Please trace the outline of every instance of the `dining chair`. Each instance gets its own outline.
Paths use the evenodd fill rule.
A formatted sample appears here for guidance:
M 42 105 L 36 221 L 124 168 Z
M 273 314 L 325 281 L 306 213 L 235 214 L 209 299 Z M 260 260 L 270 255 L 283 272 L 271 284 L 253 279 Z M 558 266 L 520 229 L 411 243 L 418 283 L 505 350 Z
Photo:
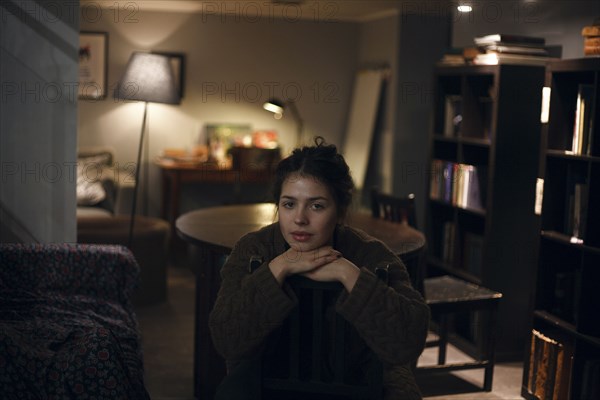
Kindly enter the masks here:
M 484 368 L 484 379 L 482 387 L 485 391 L 490 391 L 492 387 L 493 374 L 495 359 L 495 327 L 497 310 L 502 294 L 449 275 L 434 277 L 426 277 L 426 261 L 422 251 L 416 259 L 402 259 L 406 266 L 413 285 L 423 296 L 431 311 L 432 317 L 432 324 L 439 338 L 426 341 L 426 347 L 438 347 L 438 357 L 437 366 L 415 367 L 416 373 L 421 375 L 466 369 Z M 461 363 L 447 363 L 446 356 L 452 317 L 456 314 L 464 312 L 485 312 L 488 316 L 488 323 L 483 336 L 480 354 L 475 362 Z M 371 193 L 372 216 L 396 222 L 407 224 L 416 229 L 415 195 L 411 194 L 405 197 L 398 197 L 379 192 L 378 188 L 372 188 Z
M 412 193 L 404 197 L 395 196 L 381 192 L 375 187 L 371 189 L 371 209 L 373 218 L 381 218 L 392 222 L 406 224 L 417 230 L 417 222 L 415 202 L 415 195 Z M 417 290 L 424 296 L 423 282 L 425 277 L 425 269 L 424 248 L 414 253 L 404 254 L 400 256 L 407 269 L 413 286 Z
M 373 352 L 369 351 L 361 366 L 348 359 L 348 343 L 352 340 L 362 340 L 353 326 L 330 307 L 344 287 L 338 282 L 317 282 L 298 275 L 287 280 L 299 299 L 299 306 L 293 311 L 284 324 L 270 339 L 277 342 L 276 351 L 263 355 L 261 371 L 261 387 L 263 399 L 284 399 L 288 400 L 311 399 L 351 399 L 378 400 L 383 399 L 383 375 L 381 362 Z
M 376 218 L 382 218 L 389 221 L 405 223 L 417 229 L 417 222 L 415 204 L 415 195 L 412 193 L 404 197 L 399 197 L 383 193 L 376 188 L 371 188 L 371 201 L 372 215 Z

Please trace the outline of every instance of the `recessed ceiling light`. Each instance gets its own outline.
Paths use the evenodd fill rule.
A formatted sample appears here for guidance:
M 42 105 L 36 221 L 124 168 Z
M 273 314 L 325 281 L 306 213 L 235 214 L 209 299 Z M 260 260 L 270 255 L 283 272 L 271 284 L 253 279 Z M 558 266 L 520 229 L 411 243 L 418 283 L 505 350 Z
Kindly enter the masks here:
M 457 8 L 459 12 L 470 12 L 472 11 L 472 7 L 468 5 L 461 5 L 457 7 Z

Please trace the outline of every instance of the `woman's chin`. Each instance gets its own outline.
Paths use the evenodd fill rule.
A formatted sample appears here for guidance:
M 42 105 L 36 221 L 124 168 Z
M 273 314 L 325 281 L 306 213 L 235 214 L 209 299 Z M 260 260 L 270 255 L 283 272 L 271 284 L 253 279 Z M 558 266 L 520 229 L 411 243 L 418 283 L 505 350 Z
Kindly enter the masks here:
M 288 240 L 290 241 L 287 241 L 289 246 L 293 249 L 299 252 L 307 252 L 312 251 L 320 247 L 317 244 L 309 242 L 301 242 L 293 240 Z

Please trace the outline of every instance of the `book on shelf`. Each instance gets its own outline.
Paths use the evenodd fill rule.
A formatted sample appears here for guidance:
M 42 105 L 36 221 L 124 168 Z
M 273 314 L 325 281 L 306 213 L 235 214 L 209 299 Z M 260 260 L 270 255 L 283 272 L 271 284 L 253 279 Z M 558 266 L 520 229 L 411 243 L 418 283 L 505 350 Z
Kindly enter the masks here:
M 592 25 L 582 27 L 581 35 L 584 37 L 600 37 L 600 22 L 596 23 Z
M 452 198 L 452 183 L 454 179 L 454 163 L 450 162 L 445 162 L 444 165 L 443 175 L 442 190 L 442 195 L 441 200 L 446 201 L 444 202 L 450 203 Z
M 480 52 L 478 48 L 474 46 L 469 47 L 463 47 L 449 48 L 445 50 L 444 54 L 440 60 L 439 59 L 438 65 L 445 66 L 452 66 L 469 64 L 474 57 Z
M 600 18 L 597 18 L 593 25 L 583 27 L 581 33 L 583 37 L 584 41 L 583 46 L 583 52 L 585 56 L 589 56 L 600 55 Z
M 588 191 L 588 186 L 585 184 L 579 183 L 575 185 L 574 195 L 573 224 L 573 237 L 579 238 L 583 239 L 585 232 L 585 222 L 587 215 Z
M 466 164 L 455 164 L 455 171 L 453 204 L 461 208 L 479 210 L 483 210 L 480 187 L 480 180 L 477 167 Z
M 569 270 L 567 271 L 558 271 L 554 276 L 554 284 L 551 310 L 551 313 L 564 320 L 570 323 L 575 323 L 575 310 L 574 306 L 575 302 L 576 285 L 578 270 Z
M 503 64 L 526 65 L 531 65 L 544 66 L 549 62 L 555 60 L 555 58 L 545 56 L 522 54 L 516 54 L 491 52 L 489 53 L 480 54 L 473 59 L 473 64 L 480 65 L 496 65 Z
M 594 85 L 590 84 L 580 84 L 578 87 L 578 91 L 576 103 L 576 107 L 571 150 L 574 154 L 581 155 L 591 155 L 593 138 L 593 119 L 592 121 L 593 110 L 592 106 L 594 101 Z
M 430 198 L 436 200 L 442 201 L 464 209 L 480 210 L 484 210 L 484 203 L 486 172 L 486 166 L 476 166 L 434 159 L 431 165 L 432 173 L 430 177 Z
M 491 44 L 481 48 L 487 53 L 498 53 L 517 54 L 528 55 L 547 56 L 549 55 L 548 50 L 544 47 L 538 47 L 518 45 L 508 44 Z
M 463 167 L 465 175 L 463 181 L 464 179 L 464 186 L 461 198 L 461 202 L 460 205 L 464 208 L 470 209 L 483 210 L 483 205 L 481 193 L 481 189 L 479 171 L 477 167 L 470 165 L 466 165 Z
M 531 337 L 531 347 L 528 368 L 527 391 L 539 399 L 563 400 L 569 398 L 572 365 L 573 359 L 573 348 L 569 341 L 564 339 L 561 335 L 556 332 L 549 333 L 540 331 L 533 329 Z
M 431 161 L 430 182 L 430 199 L 435 200 L 442 201 L 443 197 L 444 187 L 445 181 L 444 177 L 445 169 L 445 163 L 443 160 L 435 159 Z
M 429 178 L 430 178 L 429 185 L 429 195 L 430 199 L 437 200 L 441 199 L 441 185 L 443 181 L 442 177 L 443 175 L 443 161 L 438 159 L 433 159 L 431 162 L 431 168 Z
M 483 36 L 475 37 L 474 40 L 475 44 L 479 46 L 493 45 L 502 43 L 507 44 L 526 46 L 544 46 L 545 42 L 545 38 L 527 36 L 523 35 L 508 34 L 502 33 L 497 33 Z
M 442 240 L 441 242 L 442 246 L 442 261 L 447 264 L 451 265 L 454 264 L 456 243 L 456 224 L 451 221 L 447 221 L 443 223 Z
M 577 182 L 569 185 L 570 189 L 567 196 L 566 204 L 565 227 L 565 233 L 573 238 L 581 239 L 575 242 L 583 243 L 586 225 L 588 198 L 588 184 L 581 182 Z
M 446 95 L 444 101 L 444 117 L 443 136 L 448 137 L 456 137 L 459 132 L 462 120 L 462 97 L 459 95 Z
M 438 65 L 463 65 L 466 63 L 463 54 L 463 48 L 449 48 L 445 50 L 443 55 L 441 59 L 439 60 Z
M 596 36 L 598 37 L 585 37 L 584 40 L 584 49 L 585 47 L 596 48 L 600 48 L 600 36 Z

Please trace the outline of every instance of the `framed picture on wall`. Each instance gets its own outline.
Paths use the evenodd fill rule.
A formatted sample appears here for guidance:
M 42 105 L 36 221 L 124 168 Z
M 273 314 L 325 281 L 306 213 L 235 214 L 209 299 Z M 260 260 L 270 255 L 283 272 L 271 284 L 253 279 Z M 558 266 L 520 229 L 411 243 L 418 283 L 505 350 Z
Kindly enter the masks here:
M 176 84 L 177 82 L 180 98 L 184 98 L 185 78 L 185 54 L 176 52 L 169 52 L 153 51 L 153 53 L 168 56 L 173 70 Z
M 80 32 L 79 57 L 79 72 L 78 97 L 81 99 L 91 99 L 96 100 L 105 98 L 107 90 L 107 69 L 108 47 L 108 33 L 104 32 Z

